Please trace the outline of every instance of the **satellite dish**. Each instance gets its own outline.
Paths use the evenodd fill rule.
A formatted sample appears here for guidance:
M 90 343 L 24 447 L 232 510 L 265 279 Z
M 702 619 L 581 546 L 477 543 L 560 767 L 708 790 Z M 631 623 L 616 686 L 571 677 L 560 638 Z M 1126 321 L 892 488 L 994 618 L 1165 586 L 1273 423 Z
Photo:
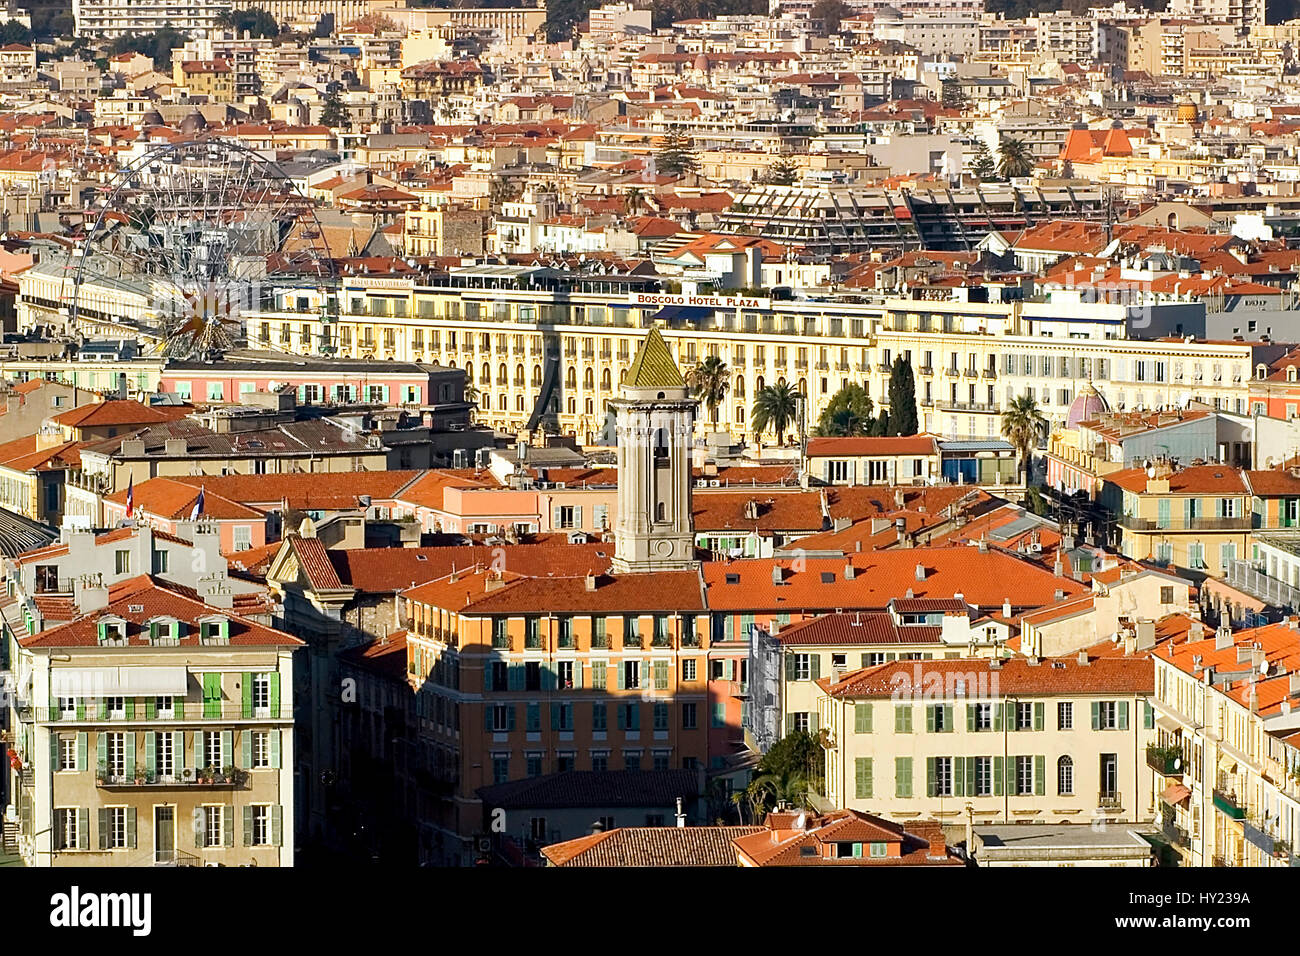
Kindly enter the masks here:
M 1173 769 L 1176 771 L 1180 770 L 1182 765 L 1182 760 L 1181 756 L 1175 756 L 1173 763 Z
M 806 823 L 806 815 L 804 812 L 800 812 L 799 816 L 795 819 L 795 829 L 803 830 Z
M 1148 478 L 1154 478 L 1156 473 L 1154 467 L 1147 467 L 1146 473 Z
M 1263 659 L 1265 660 L 1261 660 L 1259 669 L 1261 675 L 1267 675 L 1268 670 L 1269 666 L 1267 659 Z

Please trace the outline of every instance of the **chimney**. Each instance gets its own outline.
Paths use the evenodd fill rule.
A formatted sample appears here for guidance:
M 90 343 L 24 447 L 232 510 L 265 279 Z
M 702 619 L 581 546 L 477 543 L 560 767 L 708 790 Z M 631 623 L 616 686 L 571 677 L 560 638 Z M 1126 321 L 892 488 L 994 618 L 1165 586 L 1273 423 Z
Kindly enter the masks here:
M 676 797 L 676 828 L 684 828 L 686 825 L 686 816 L 683 810 L 683 801 L 681 797 Z
M 1215 646 L 1215 651 L 1224 650 L 1234 645 L 1231 627 L 1228 625 L 1220 625 L 1216 631 Z
M 1063 562 L 1060 553 L 1058 552 L 1055 559 L 1053 572 L 1056 577 L 1063 577 Z
M 1079 666 L 1089 666 L 1089 658 L 1086 650 L 1079 650 L 1077 662 Z
M 988 553 L 988 542 L 982 535 L 977 544 L 979 553 Z
M 855 576 L 855 569 L 851 563 L 846 563 L 843 570 L 843 576 L 845 580 L 853 580 Z
M 953 596 L 954 600 L 964 603 L 964 592 L 956 591 Z
M 1155 637 L 1154 622 L 1147 620 L 1141 620 L 1137 622 L 1137 635 L 1136 650 L 1141 651 L 1148 650 L 1154 646 L 1155 642 Z
M 1204 625 L 1198 621 L 1191 624 L 1188 631 L 1188 641 L 1199 641 L 1204 639 Z
M 783 582 L 783 571 L 779 564 L 774 564 L 771 573 L 771 577 L 773 585 L 781 585 Z
M 1009 598 L 1004 598 L 1002 606 L 1002 614 L 1005 619 L 1010 619 L 1012 615 L 1012 606 Z
M 590 573 L 585 576 L 585 589 L 588 591 L 593 591 L 597 589 L 597 578 L 595 574 Z
M 926 578 L 926 570 L 923 564 L 917 563 L 915 570 L 915 579 L 918 581 L 924 581 Z

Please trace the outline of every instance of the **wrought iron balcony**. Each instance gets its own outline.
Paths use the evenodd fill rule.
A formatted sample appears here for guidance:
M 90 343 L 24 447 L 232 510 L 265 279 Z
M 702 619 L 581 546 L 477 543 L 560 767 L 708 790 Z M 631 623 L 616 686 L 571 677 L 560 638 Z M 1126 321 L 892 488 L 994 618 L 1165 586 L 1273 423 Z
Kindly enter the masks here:
M 1102 790 L 1099 793 L 1097 806 L 1102 809 L 1118 809 L 1122 807 L 1122 796 L 1118 791 Z
M 182 787 L 240 788 L 247 785 L 249 773 L 242 769 L 230 767 L 220 771 L 211 768 L 195 769 L 185 769 L 177 773 L 166 775 L 139 769 L 133 774 L 112 774 L 100 768 L 96 773 L 96 785 L 105 789 L 163 788 Z
M 1181 749 L 1175 746 L 1163 747 L 1153 744 L 1146 747 L 1146 757 L 1147 765 L 1157 773 L 1163 776 L 1183 776 L 1183 757 Z
M 1212 797 L 1214 806 L 1230 818 L 1236 820 L 1243 820 L 1247 815 L 1246 808 L 1233 790 L 1214 788 Z

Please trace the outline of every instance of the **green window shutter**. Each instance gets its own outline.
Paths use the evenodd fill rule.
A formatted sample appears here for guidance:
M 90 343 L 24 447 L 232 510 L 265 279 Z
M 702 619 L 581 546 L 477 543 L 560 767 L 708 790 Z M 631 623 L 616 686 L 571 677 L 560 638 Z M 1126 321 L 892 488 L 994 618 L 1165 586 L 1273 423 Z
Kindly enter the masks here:
M 964 759 L 965 769 L 966 794 L 972 796 L 976 795 L 976 772 L 977 762 L 975 757 L 968 757 Z
M 271 717 L 276 718 L 280 717 L 281 695 L 281 675 L 277 672 L 272 672 L 269 676 L 269 699 L 270 713 Z
M 124 739 L 124 766 L 125 776 L 129 779 L 134 777 L 136 761 L 136 733 L 132 732 L 128 732 L 123 735 Z
M 821 675 L 821 655 L 817 653 L 810 654 L 810 669 L 811 679 L 818 680 Z
M 88 808 L 77 808 L 78 829 L 77 849 L 84 850 L 89 849 L 90 844 L 89 839 L 90 817 Z
M 865 652 L 861 654 L 860 661 L 861 661 L 860 666 L 864 668 L 869 666 L 869 654 Z
M 997 732 L 1002 730 L 1003 726 L 1004 709 L 1002 704 L 996 702 L 991 705 L 993 720 L 993 730 Z
M 279 729 L 273 729 L 268 732 L 269 744 L 270 766 L 274 769 L 281 769 L 281 733 Z
M 895 784 L 896 798 L 910 798 L 912 794 L 912 757 L 895 757 Z
M 184 734 L 181 730 L 173 733 L 173 752 L 174 768 L 177 772 L 186 766 L 184 742 Z
M 145 759 L 145 766 L 149 779 L 152 780 L 156 772 L 156 733 L 152 731 L 147 731 L 144 735 Z
M 233 731 L 223 731 L 221 739 L 221 749 L 222 769 L 228 765 L 233 765 L 234 759 L 234 736 Z
M 936 722 L 935 717 L 936 715 L 935 706 L 931 705 L 925 706 L 926 722 L 926 731 L 929 733 L 934 733 L 936 728 Z
M 965 758 L 955 756 L 952 760 L 953 791 L 955 796 L 965 796 L 966 792 L 965 787 Z
M 107 771 L 107 738 L 105 733 L 99 732 L 97 735 L 97 769 L 100 774 L 105 774 Z
M 516 664 L 507 666 L 507 682 L 509 690 L 520 690 L 524 689 L 525 683 L 525 667 L 521 664 Z
M 895 733 L 912 733 L 912 704 L 895 705 Z
M 1004 717 L 1005 725 L 1009 731 L 1017 729 L 1016 716 L 1016 703 L 1012 701 L 1005 701 L 1005 708 L 1006 712 Z
M 1129 701 L 1118 701 L 1118 726 L 1120 730 L 1128 730 Z
M 145 698 L 145 718 L 148 720 L 152 720 L 156 719 L 156 698 L 152 697 Z
M 175 719 L 184 719 L 184 700 L 178 697 L 173 700 L 174 714 Z
M 126 836 L 126 841 L 127 847 L 133 849 L 137 848 L 137 812 L 135 807 L 127 807 L 125 812 Z
M 932 757 L 927 757 L 926 762 L 927 767 L 926 774 L 927 781 L 926 785 L 927 791 L 927 796 L 931 797 L 935 796 L 936 790 L 936 758 Z
M 976 705 L 969 703 L 966 706 L 966 715 L 967 731 L 971 733 L 976 732 Z
M 242 841 L 244 846 L 251 846 L 253 838 L 253 808 L 250 804 L 243 807 L 243 824 Z
M 250 730 L 245 729 L 240 731 L 240 755 L 239 766 L 250 769 L 253 765 L 252 754 L 252 742 Z
M 657 660 L 653 662 L 654 680 L 655 689 L 660 690 L 664 690 L 668 689 L 668 666 L 669 662 L 665 660 Z
M 204 686 L 204 718 L 212 719 L 221 717 L 221 673 L 205 673 L 203 682 Z
M 1149 700 L 1143 699 L 1143 725 L 1144 729 L 1153 729 L 1154 725 L 1154 709 Z
M 194 768 L 200 770 L 206 766 L 206 757 L 203 743 L 204 733 L 200 731 L 194 731 L 193 738 Z
M 820 716 L 818 712 L 812 712 L 809 716 L 809 723 L 810 733 L 813 735 L 817 735 L 820 727 Z
M 541 680 L 541 688 L 545 691 L 555 690 L 557 687 L 556 673 L 550 665 L 543 663 L 540 668 Z
M 234 805 L 223 805 L 222 810 L 222 815 L 223 845 L 227 847 L 233 847 L 234 843 Z
M 795 722 L 795 716 L 791 712 L 785 715 L 785 735 L 788 736 L 794 732 Z
M 507 731 L 514 731 L 516 728 L 516 713 L 517 707 L 513 704 L 506 705 L 507 727 Z
M 282 809 L 281 805 L 272 805 L 270 809 L 271 817 L 271 843 L 276 846 L 282 846 Z
M 107 699 L 104 697 L 100 697 L 97 703 L 98 709 L 98 719 L 102 721 L 107 719 Z
M 583 677 L 584 665 L 581 660 L 575 660 L 573 668 L 573 689 L 581 689 L 583 686 Z
M 1035 755 L 1033 772 L 1034 774 L 1034 794 L 1042 797 L 1045 793 L 1045 755 Z
M 88 769 L 87 748 L 88 750 L 88 734 L 85 732 L 79 732 L 76 736 L 77 763 L 76 768 L 79 771 L 84 771 Z
M 1094 701 L 1090 703 L 1091 717 L 1091 727 L 1094 731 L 1100 729 L 1100 702 Z
M 85 720 L 86 714 L 85 703 L 84 699 L 78 699 L 76 703 L 76 720 Z
M 550 708 L 550 728 L 553 730 L 559 730 L 561 721 L 560 710 L 560 703 L 551 703 Z
M 1044 730 L 1045 722 L 1045 702 L 1035 702 L 1033 706 L 1033 727 L 1035 731 L 1040 731 Z
M 606 663 L 603 661 L 593 661 L 591 665 L 592 671 L 592 685 L 593 689 L 606 689 Z
M 856 787 L 855 794 L 857 799 L 872 799 L 872 760 L 868 757 L 855 758 L 855 781 Z
M 796 680 L 796 669 L 795 656 L 792 654 L 787 654 L 785 660 L 785 674 L 787 682 Z
M 993 790 L 994 794 L 999 796 L 1003 794 L 1004 782 L 1004 766 L 1005 762 L 1003 756 L 995 756 L 993 759 Z
M 97 811 L 97 845 L 99 850 L 107 850 L 109 847 L 108 842 L 110 826 L 109 821 L 109 809 L 100 807 Z
M 617 689 L 625 689 L 625 684 L 626 676 L 625 669 L 620 661 L 620 663 L 615 665 L 617 676 Z
M 484 727 L 486 732 L 492 732 L 494 728 L 493 721 L 493 707 L 490 705 L 484 705 Z
M 127 697 L 124 702 L 126 719 L 130 721 L 135 719 L 136 706 L 135 705 L 135 698 L 131 697 Z
M 252 695 L 253 687 L 253 674 L 245 672 L 241 676 L 242 681 L 241 692 L 241 716 L 246 719 L 252 717 L 253 711 L 253 699 Z
M 854 707 L 855 733 L 871 733 L 871 703 L 856 703 Z
M 945 732 L 953 732 L 954 728 L 954 709 L 952 704 L 943 705 L 944 713 L 944 726 Z

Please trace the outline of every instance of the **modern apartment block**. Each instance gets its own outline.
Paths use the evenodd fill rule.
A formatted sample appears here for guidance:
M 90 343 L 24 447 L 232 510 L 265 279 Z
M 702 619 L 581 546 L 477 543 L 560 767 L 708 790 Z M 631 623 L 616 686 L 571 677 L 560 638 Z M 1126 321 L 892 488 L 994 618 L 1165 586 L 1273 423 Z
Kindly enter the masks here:
M 249 865 L 290 866 L 294 859 L 293 655 L 302 642 L 292 636 L 218 609 L 140 575 L 108 589 L 102 608 L 20 640 L 11 638 L 8 650 L 16 685 L 9 712 L 10 791 L 20 825 L 19 848 L 25 863 L 34 866 Z

